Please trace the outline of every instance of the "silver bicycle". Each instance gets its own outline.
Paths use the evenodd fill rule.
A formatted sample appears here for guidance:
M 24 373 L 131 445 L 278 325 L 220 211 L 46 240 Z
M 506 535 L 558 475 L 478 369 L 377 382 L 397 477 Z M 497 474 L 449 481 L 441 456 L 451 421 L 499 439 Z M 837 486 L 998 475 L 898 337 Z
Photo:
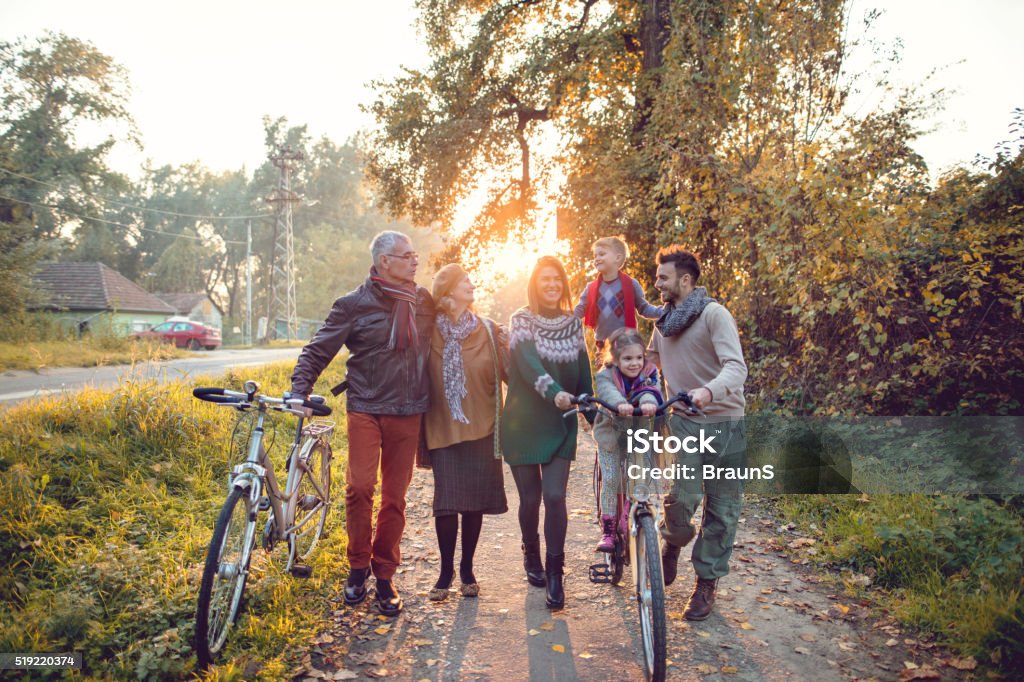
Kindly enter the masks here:
M 590 581 L 619 585 L 626 563 L 632 566 L 635 599 L 638 605 L 641 635 L 644 651 L 645 679 L 654 682 L 664 682 L 667 672 L 666 666 L 667 628 L 665 606 L 665 588 L 662 570 L 660 542 L 658 529 L 663 517 L 663 491 L 656 480 L 641 482 L 628 475 L 630 465 L 646 468 L 663 468 L 665 463 L 652 453 L 623 453 L 621 460 L 620 490 L 617 496 L 619 509 L 615 511 L 615 541 L 613 551 L 605 553 L 603 562 L 590 566 Z M 573 398 L 571 402 L 579 407 L 568 411 L 565 416 L 579 412 L 594 412 L 602 406 L 613 419 L 628 420 L 641 417 L 651 423 L 660 418 L 676 403 L 682 403 L 686 414 L 705 416 L 692 402 L 688 393 L 679 393 L 658 407 L 654 417 L 644 417 L 638 406 L 631 417 L 620 417 L 616 407 L 588 394 L 582 394 Z
M 287 569 L 295 577 L 309 577 L 312 568 L 302 562 L 309 557 L 322 535 L 330 505 L 331 450 L 330 441 L 335 425 L 329 421 L 305 421 L 306 408 L 316 416 L 327 417 L 332 411 L 321 396 L 312 396 L 307 400 L 289 397 L 277 398 L 259 394 L 259 383 L 246 381 L 243 393 L 218 387 L 193 389 L 193 397 L 243 412 L 256 411 L 255 425 L 249 438 L 247 459 L 233 468 L 229 476 L 229 494 L 217 520 L 207 553 L 196 613 L 195 647 L 200 668 L 207 667 L 224 646 L 231 628 L 237 619 L 249 572 L 252 553 L 257 541 L 257 519 L 259 512 L 270 512 L 261 536 L 262 547 L 270 553 L 278 542 L 286 542 L 288 549 Z M 264 423 L 268 410 L 298 415 L 298 424 L 286 463 L 287 476 L 283 491 L 277 482 L 273 464 L 264 445 Z

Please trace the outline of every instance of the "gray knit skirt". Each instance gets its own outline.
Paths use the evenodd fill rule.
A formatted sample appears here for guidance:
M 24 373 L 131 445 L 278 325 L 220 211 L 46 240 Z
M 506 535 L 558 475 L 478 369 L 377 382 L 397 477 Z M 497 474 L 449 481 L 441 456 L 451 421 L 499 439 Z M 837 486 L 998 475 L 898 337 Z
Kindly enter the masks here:
M 501 460 L 494 457 L 494 438 L 493 434 L 477 440 L 461 442 L 447 447 L 429 451 L 434 482 L 433 513 L 434 517 L 466 512 L 477 512 L 485 514 L 502 514 L 508 509 L 504 487 L 503 472 Z

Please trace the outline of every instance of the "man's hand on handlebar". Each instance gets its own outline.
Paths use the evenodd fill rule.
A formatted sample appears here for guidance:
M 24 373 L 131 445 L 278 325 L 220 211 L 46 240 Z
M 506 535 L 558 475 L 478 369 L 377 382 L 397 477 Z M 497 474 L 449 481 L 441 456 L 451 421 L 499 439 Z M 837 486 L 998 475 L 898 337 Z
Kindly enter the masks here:
M 689 393 L 692 404 L 699 409 L 702 409 L 712 402 L 712 394 L 707 388 L 701 387 L 703 388 L 692 389 Z
M 634 407 L 631 403 L 627 402 L 623 402 L 617 406 L 618 414 L 621 416 L 633 416 Z

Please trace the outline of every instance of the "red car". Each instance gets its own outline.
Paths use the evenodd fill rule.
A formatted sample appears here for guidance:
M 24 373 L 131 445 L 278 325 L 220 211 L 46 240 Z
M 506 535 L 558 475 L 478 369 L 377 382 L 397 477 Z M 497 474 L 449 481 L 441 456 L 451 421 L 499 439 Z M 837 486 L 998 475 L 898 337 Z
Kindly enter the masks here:
M 158 338 L 171 343 L 180 348 L 215 350 L 221 345 L 221 338 L 219 330 L 193 321 L 170 320 L 153 327 L 148 331 L 132 333 L 133 338 Z

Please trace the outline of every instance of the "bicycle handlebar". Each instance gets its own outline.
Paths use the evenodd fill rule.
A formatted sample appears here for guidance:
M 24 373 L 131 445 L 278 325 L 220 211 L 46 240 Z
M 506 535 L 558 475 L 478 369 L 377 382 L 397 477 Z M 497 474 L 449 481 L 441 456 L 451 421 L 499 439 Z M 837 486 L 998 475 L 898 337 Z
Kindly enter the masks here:
M 324 397 L 317 395 L 312 395 L 307 399 L 292 397 L 277 398 L 264 395 L 253 395 L 251 399 L 246 393 L 233 391 L 220 387 L 196 387 L 192 393 L 195 398 L 209 402 L 237 407 L 252 407 L 260 403 L 270 405 L 274 409 L 302 415 L 296 408 L 307 408 L 312 411 L 314 416 L 328 416 L 332 414 L 332 408 L 326 405 Z
M 563 416 L 563 418 L 581 411 L 595 410 L 594 404 L 605 408 L 615 416 L 620 416 L 617 407 L 611 405 L 597 397 L 585 393 L 578 396 L 572 397 L 570 402 L 579 407 L 567 411 Z M 689 394 L 685 392 L 680 392 L 664 403 L 658 405 L 655 416 L 661 416 L 675 403 L 682 402 L 686 407 L 687 414 L 705 417 L 707 416 L 701 409 L 694 404 Z M 644 416 L 640 407 L 634 407 L 632 416 Z

